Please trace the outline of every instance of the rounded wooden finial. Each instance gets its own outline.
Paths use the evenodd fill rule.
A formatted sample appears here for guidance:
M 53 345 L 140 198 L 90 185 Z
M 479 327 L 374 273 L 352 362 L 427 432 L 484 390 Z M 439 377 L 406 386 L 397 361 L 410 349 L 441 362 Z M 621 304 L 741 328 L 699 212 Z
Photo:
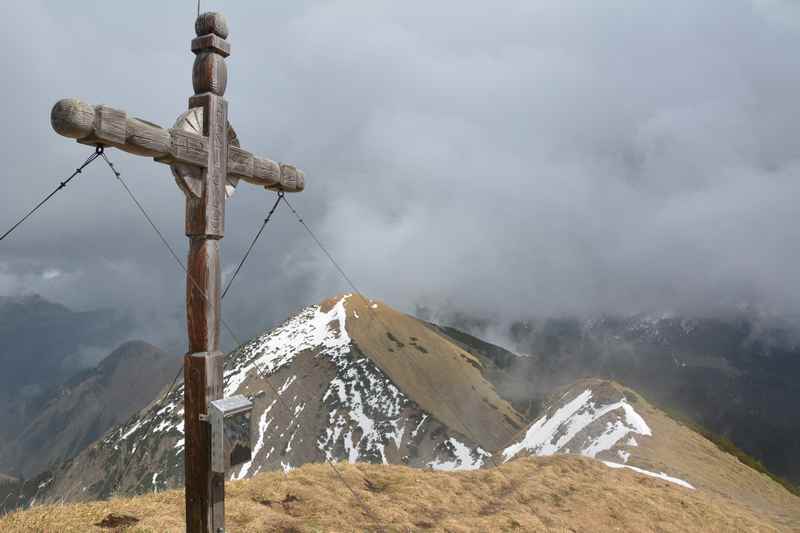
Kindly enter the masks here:
M 86 137 L 93 132 L 95 114 L 95 110 L 91 105 L 74 98 L 69 98 L 58 101 L 51 110 L 51 124 L 54 130 L 59 134 L 68 138 L 79 139 Z
M 212 12 L 200 14 L 196 20 L 195 27 L 197 36 L 200 36 L 208 34 L 214 34 L 223 39 L 226 39 L 229 33 L 227 21 L 222 13 Z

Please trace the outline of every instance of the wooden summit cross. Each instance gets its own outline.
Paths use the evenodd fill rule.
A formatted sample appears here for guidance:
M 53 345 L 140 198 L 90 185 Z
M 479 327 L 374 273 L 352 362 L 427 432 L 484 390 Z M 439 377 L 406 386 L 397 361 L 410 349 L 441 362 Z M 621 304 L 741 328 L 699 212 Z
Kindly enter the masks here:
M 189 110 L 181 115 L 172 129 L 165 129 L 143 120 L 128 117 L 125 112 L 105 106 L 92 106 L 74 99 L 60 100 L 51 111 L 51 123 L 56 132 L 84 144 L 102 147 L 113 147 L 138 155 L 153 157 L 156 161 L 170 165 L 173 175 L 186 197 L 185 231 L 190 243 L 188 258 L 186 303 L 188 338 L 188 352 L 184 359 L 186 530 L 191 533 L 219 533 L 224 531 L 224 474 L 211 472 L 210 428 L 200 415 L 207 415 L 208 402 L 223 397 L 223 353 L 219 351 L 221 282 L 219 244 L 223 237 L 226 194 L 241 180 L 280 192 L 298 192 L 304 190 L 304 174 L 292 166 L 257 157 L 240 148 L 235 132 L 227 120 L 227 102 L 223 97 L 227 82 L 226 58 L 230 52 L 226 19 L 219 13 L 205 13 L 197 17 L 195 28 L 197 36 L 190 44 L 195 57 L 192 76 L 194 95 L 189 98 Z

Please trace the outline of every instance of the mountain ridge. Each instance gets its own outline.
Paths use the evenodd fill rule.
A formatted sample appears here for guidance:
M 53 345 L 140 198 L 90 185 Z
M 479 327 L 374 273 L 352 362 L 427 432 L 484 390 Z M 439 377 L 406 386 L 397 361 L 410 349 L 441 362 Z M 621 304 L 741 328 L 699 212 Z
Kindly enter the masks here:
M 301 463 L 340 459 L 406 463 L 421 466 L 481 466 L 488 452 L 468 436 L 468 428 L 452 428 L 467 414 L 490 422 L 491 431 L 504 431 L 502 437 L 488 437 L 476 431 L 494 447 L 522 426 L 521 419 L 465 357 L 463 351 L 413 318 L 371 301 L 367 309 L 346 296 L 303 309 L 277 328 L 251 340 L 226 358 L 224 377 L 225 396 L 240 393 L 250 396 L 254 402 L 251 425 L 255 434 L 253 460 L 230 473 L 232 479 L 252 475 L 264 469 L 285 469 Z M 151 405 L 138 415 L 114 429 L 57 471 L 41 498 L 104 497 L 139 489 L 161 489 L 183 483 L 183 454 L 182 383 L 165 398 Z M 440 371 L 438 386 L 445 390 L 469 392 L 471 397 L 459 407 L 434 406 L 430 390 L 422 401 L 435 415 L 423 409 L 414 397 L 405 395 L 380 367 L 376 350 L 391 354 L 384 346 L 388 342 L 398 357 L 436 357 L 445 370 L 463 366 L 462 372 Z M 409 335 L 408 346 L 399 346 L 370 318 L 375 312 L 386 313 L 381 320 L 392 323 L 397 339 L 413 328 L 416 335 Z M 416 387 L 409 376 L 384 359 L 381 363 L 406 387 Z M 512 426 L 505 416 L 516 416 L 520 421 Z M 436 346 L 441 357 L 423 351 Z M 507 415 L 497 418 L 496 411 Z
M 661 408 L 706 430 L 722 444 L 729 441 L 773 472 L 796 486 L 800 485 L 800 464 L 794 459 L 800 451 L 800 418 L 785 416 L 785 406 L 794 404 L 800 396 L 800 347 L 797 332 L 788 322 L 764 318 L 762 314 L 746 311 L 717 317 L 693 317 L 670 314 L 655 314 L 631 316 L 606 316 L 598 318 L 565 317 L 516 321 L 505 326 L 495 322 L 462 316 L 441 316 L 446 325 L 478 336 L 490 332 L 513 351 L 528 356 L 523 358 L 496 358 L 496 363 L 515 379 L 505 387 L 519 395 L 514 400 L 523 412 L 528 404 L 534 413 L 547 394 L 578 379 L 597 377 L 617 381 L 641 393 Z
M 53 388 L 57 388 L 77 372 L 93 366 L 98 355 L 107 354 L 128 335 L 132 327 L 130 318 L 121 313 L 105 309 L 82 311 L 75 311 L 62 304 L 50 301 L 35 294 L 13 297 L 0 297 L 0 337 L 3 341 L 0 351 L 0 363 L 5 371 L 0 374 L 0 403 L 6 406 L 0 413 L 0 444 L 15 437 L 38 410 Z
M 32 477 L 47 467 L 70 459 L 105 433 L 107 429 L 126 420 L 134 413 L 149 403 L 166 384 L 167 377 L 179 368 L 179 358 L 170 356 L 151 344 L 141 341 L 126 341 L 94 367 L 79 372 L 59 387 L 52 390 L 42 402 L 41 408 L 16 436 L 6 442 L 0 451 L 0 466 L 22 477 Z
M 631 471 L 719 498 L 783 524 L 800 524 L 798 500 L 779 485 L 720 450 L 715 444 L 671 419 L 632 390 L 607 380 L 585 379 L 552 390 L 536 405 L 530 400 L 542 392 L 518 390 L 513 362 L 531 359 L 454 332 L 395 311 L 382 302 L 343 295 L 303 309 L 276 328 L 254 338 L 226 358 L 224 374 L 225 395 L 244 394 L 255 402 L 251 422 L 254 446 L 252 460 L 229 471 L 228 479 L 246 479 L 268 471 L 288 472 L 303 464 L 336 461 L 398 464 L 437 470 L 484 469 L 525 456 L 547 453 L 581 454 L 600 459 L 605 469 Z M 37 502 L 84 500 L 169 489 L 183 483 L 182 387 L 180 383 L 169 395 L 150 404 L 40 482 Z M 528 394 L 525 415 L 513 406 L 522 404 Z M 703 471 L 704 465 L 715 465 L 711 471 Z M 740 489 L 741 482 L 752 488 Z
M 508 447 L 501 451 L 504 462 L 529 455 L 545 455 L 565 453 L 578 454 L 600 460 L 610 468 L 630 469 L 642 474 L 662 479 L 689 489 L 715 494 L 790 527 L 800 527 L 800 498 L 765 474 L 754 469 L 733 455 L 722 450 L 714 443 L 655 407 L 637 392 L 616 383 L 598 379 L 583 379 L 561 389 L 552 396 L 553 400 L 544 408 L 542 416 L 531 422 L 527 430 L 516 436 Z

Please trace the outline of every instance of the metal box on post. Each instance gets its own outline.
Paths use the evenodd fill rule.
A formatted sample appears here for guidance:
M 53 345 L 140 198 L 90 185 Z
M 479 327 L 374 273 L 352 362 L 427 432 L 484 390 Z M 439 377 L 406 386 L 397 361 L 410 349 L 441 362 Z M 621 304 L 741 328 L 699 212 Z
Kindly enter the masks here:
M 208 421 L 211 426 L 211 463 L 212 471 L 219 473 L 225 473 L 229 468 L 251 460 L 252 454 L 250 416 L 253 406 L 252 402 L 240 394 L 232 397 L 209 402 L 208 411 Z

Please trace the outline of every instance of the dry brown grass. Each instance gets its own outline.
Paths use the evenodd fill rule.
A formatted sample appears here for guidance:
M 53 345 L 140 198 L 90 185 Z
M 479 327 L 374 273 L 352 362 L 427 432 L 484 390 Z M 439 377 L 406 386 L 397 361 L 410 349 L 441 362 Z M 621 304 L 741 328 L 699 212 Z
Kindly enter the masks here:
M 377 365 L 406 396 L 413 399 L 424 411 L 449 428 L 466 436 L 487 450 L 496 449 L 507 444 L 512 435 L 524 426 L 524 419 L 509 403 L 500 397 L 494 387 L 481 373 L 481 361 L 415 318 L 397 311 L 378 300 L 373 300 L 375 309 L 358 296 L 350 296 L 344 304 L 348 312 L 347 330 L 354 343 Z M 322 305 L 331 305 L 334 299 Z
M 227 485 L 227 530 L 231 532 L 408 531 L 468 532 L 505 531 L 624 531 L 647 532 L 734 531 L 784 531 L 788 528 L 704 490 L 693 491 L 626 470 L 611 470 L 595 460 L 574 456 L 519 459 L 497 469 L 466 472 L 431 472 L 399 466 L 339 465 L 342 474 L 381 523 L 375 525 L 327 465 L 307 465 L 288 474 L 270 473 Z M 94 531 L 183 532 L 183 494 L 179 490 L 139 497 L 62 506 L 54 505 L 37 507 L 0 518 L 0 532 L 90 532 Z M 128 526 L 104 528 L 97 524 L 120 522 L 126 517 L 139 520 Z
M 629 462 L 650 470 L 667 472 L 682 479 L 688 480 L 695 486 L 708 493 L 713 493 L 750 509 L 760 515 L 768 515 L 780 523 L 794 526 L 800 530 L 800 498 L 766 475 L 744 464 L 732 454 L 721 451 L 717 445 L 695 431 L 686 427 L 653 407 L 640 397 L 635 407 L 645 419 L 653 432 L 653 437 L 636 436 L 639 443 L 638 447 L 630 448 L 631 458 Z M 630 390 L 627 396 L 632 397 Z

